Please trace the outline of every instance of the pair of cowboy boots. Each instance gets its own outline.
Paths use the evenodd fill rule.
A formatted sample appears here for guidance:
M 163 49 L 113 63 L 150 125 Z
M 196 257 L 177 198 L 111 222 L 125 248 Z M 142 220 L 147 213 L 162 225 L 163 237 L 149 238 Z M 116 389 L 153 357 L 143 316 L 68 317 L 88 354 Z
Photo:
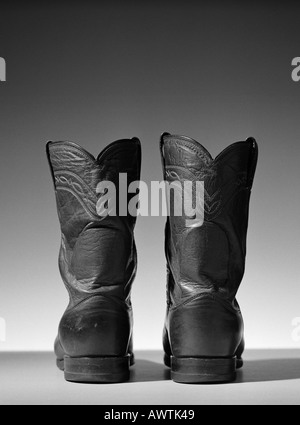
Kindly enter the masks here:
M 166 182 L 202 181 L 204 191 L 203 220 L 187 226 L 187 216 L 170 214 L 166 222 L 167 296 L 167 312 L 163 338 L 166 366 L 171 367 L 171 377 L 175 382 L 197 383 L 229 382 L 235 379 L 237 369 L 242 366 L 242 354 L 244 350 L 244 332 L 242 315 L 236 299 L 236 294 L 244 274 L 249 205 L 249 200 L 256 167 L 258 151 L 256 141 L 252 138 L 232 144 L 214 159 L 201 144 L 187 137 L 163 133 L 160 144 L 164 175 Z M 99 183 L 109 181 L 115 184 L 117 200 L 120 194 L 119 177 L 121 173 L 127 174 L 127 185 L 140 179 L 141 155 L 141 145 L 137 138 L 115 141 L 105 148 L 96 158 L 76 144 L 69 142 L 48 142 L 47 153 L 53 178 L 62 237 L 59 259 L 60 273 L 70 296 L 70 303 L 60 323 L 55 346 L 58 367 L 63 370 L 67 381 L 109 383 L 127 381 L 130 376 L 130 366 L 134 364 L 132 337 L 133 321 L 131 299 L 131 288 L 136 272 L 136 250 L 134 238 L 135 217 L 130 214 L 99 216 L 98 211 L 104 193 L 99 193 Z M 128 201 L 135 195 L 128 193 Z

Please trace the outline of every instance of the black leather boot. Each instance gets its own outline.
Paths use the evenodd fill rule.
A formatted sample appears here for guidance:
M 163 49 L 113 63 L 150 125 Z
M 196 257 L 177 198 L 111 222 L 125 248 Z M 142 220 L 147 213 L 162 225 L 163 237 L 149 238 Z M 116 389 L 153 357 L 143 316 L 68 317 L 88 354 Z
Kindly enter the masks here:
M 136 251 L 134 237 L 135 218 L 131 216 L 98 216 L 98 203 L 101 198 L 97 188 L 100 181 L 110 181 L 115 183 L 117 199 L 119 195 L 119 173 L 127 173 L 128 184 L 140 178 L 141 149 L 139 140 L 135 138 L 130 140 L 121 140 L 113 143 L 104 149 L 96 159 L 81 147 L 71 142 L 48 142 L 47 152 L 54 183 L 62 237 L 59 261 L 61 275 L 70 296 L 70 303 L 60 323 L 58 336 L 55 345 L 58 367 L 65 372 L 65 380 L 80 382 L 119 382 L 129 380 L 129 366 L 135 363 L 132 348 L 132 311 L 130 295 L 131 287 L 136 271 Z
M 173 381 L 184 383 L 205 383 L 234 381 L 237 369 L 243 365 L 241 356 L 244 350 L 244 336 L 243 321 L 240 309 L 235 297 L 244 274 L 246 249 L 246 240 L 250 195 L 257 162 L 258 151 L 256 141 L 252 138 L 235 143 L 228 147 L 214 159 L 207 150 L 196 141 L 184 136 L 178 136 L 164 133 L 161 138 L 161 150 L 166 182 L 204 181 L 204 220 L 194 220 L 190 226 L 186 216 L 174 216 L 171 202 L 171 213 L 166 225 L 166 253 L 168 269 L 168 305 L 164 336 L 165 364 L 171 368 Z

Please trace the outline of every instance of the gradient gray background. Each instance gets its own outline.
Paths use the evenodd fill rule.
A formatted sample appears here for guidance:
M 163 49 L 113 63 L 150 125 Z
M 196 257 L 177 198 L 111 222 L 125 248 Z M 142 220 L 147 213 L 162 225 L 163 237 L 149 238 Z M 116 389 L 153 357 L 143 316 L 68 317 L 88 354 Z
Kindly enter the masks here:
M 143 144 L 142 179 L 147 182 L 162 179 L 158 142 L 160 134 L 165 131 L 187 135 L 200 141 L 214 156 L 231 143 L 252 136 L 257 138 L 260 150 L 259 162 L 251 202 L 246 273 L 238 297 L 245 316 L 247 347 L 300 347 L 292 338 L 292 318 L 300 316 L 300 239 L 299 224 L 300 84 L 291 80 L 291 60 L 300 54 L 299 18 L 300 8 L 293 2 L 248 2 L 204 2 L 180 1 L 140 2 L 111 0 L 98 2 L 74 2 L 51 6 L 42 2 L 10 3 L 1 7 L 0 26 L 0 56 L 7 60 L 7 83 L 0 83 L 1 191 L 1 270 L 0 315 L 7 321 L 7 341 L 0 344 L 0 350 L 51 350 L 59 321 L 67 303 L 67 293 L 61 281 L 57 265 L 60 235 L 53 189 L 45 153 L 46 140 L 74 140 L 96 155 L 108 143 L 120 138 L 138 136 Z M 138 219 L 136 235 L 139 258 L 138 274 L 133 288 L 133 299 L 135 318 L 135 347 L 141 349 L 160 349 L 165 310 L 164 218 L 147 218 Z

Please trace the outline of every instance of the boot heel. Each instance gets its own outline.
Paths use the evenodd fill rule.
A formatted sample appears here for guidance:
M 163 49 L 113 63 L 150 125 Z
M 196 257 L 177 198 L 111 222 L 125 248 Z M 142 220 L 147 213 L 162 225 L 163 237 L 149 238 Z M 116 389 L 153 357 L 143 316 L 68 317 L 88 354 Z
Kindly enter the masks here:
M 117 358 L 118 357 L 96 358 L 78 358 L 64 357 L 64 369 L 65 379 L 71 382 L 94 383 L 118 383 L 128 381 L 130 377 L 130 373 L 129 368 L 132 363 L 133 365 L 133 359 L 129 354 L 129 356 Z
M 218 383 L 231 382 L 236 379 L 237 359 L 235 357 L 226 359 L 227 358 L 179 358 L 171 357 L 171 377 L 173 381 L 180 383 L 200 383 Z

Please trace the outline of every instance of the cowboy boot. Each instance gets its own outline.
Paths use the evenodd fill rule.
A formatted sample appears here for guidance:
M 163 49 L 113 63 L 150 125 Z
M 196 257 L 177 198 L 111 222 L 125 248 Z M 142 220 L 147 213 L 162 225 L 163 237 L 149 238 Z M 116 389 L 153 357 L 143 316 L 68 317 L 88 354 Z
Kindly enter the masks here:
M 121 382 L 129 379 L 129 366 L 135 363 L 132 348 L 132 323 L 131 286 L 136 273 L 136 252 L 134 236 L 135 217 L 127 215 L 99 215 L 101 200 L 106 192 L 99 193 L 99 183 L 106 181 L 114 182 L 116 189 L 116 198 L 119 199 L 119 173 L 127 173 L 128 184 L 140 179 L 141 148 L 139 140 L 135 138 L 130 140 L 122 140 L 114 142 L 104 149 L 96 159 L 89 153 L 73 142 L 48 142 L 47 153 L 53 178 L 62 237 L 59 259 L 59 266 L 61 275 L 70 297 L 70 303 L 60 323 L 55 346 L 58 367 L 65 372 L 65 379 L 69 381 L 82 382 Z
M 166 252 L 168 277 L 167 290 L 168 295 L 166 321 L 164 331 L 165 364 L 171 368 L 172 378 L 175 382 L 190 383 L 228 382 L 236 379 L 236 369 L 243 366 L 242 355 L 244 348 L 244 335 L 243 320 L 236 296 L 244 273 L 246 249 L 246 237 L 248 224 L 249 202 L 257 161 L 258 153 L 256 141 L 252 138 L 230 145 L 214 159 L 201 144 L 185 136 L 177 136 L 164 133 L 161 138 L 161 150 L 165 179 L 168 183 L 191 181 L 194 186 L 196 181 L 202 182 L 203 192 L 202 215 L 198 213 L 198 219 L 191 220 L 184 213 L 180 216 L 175 216 L 171 209 L 166 225 Z M 194 205 L 196 201 L 194 190 L 192 194 Z

